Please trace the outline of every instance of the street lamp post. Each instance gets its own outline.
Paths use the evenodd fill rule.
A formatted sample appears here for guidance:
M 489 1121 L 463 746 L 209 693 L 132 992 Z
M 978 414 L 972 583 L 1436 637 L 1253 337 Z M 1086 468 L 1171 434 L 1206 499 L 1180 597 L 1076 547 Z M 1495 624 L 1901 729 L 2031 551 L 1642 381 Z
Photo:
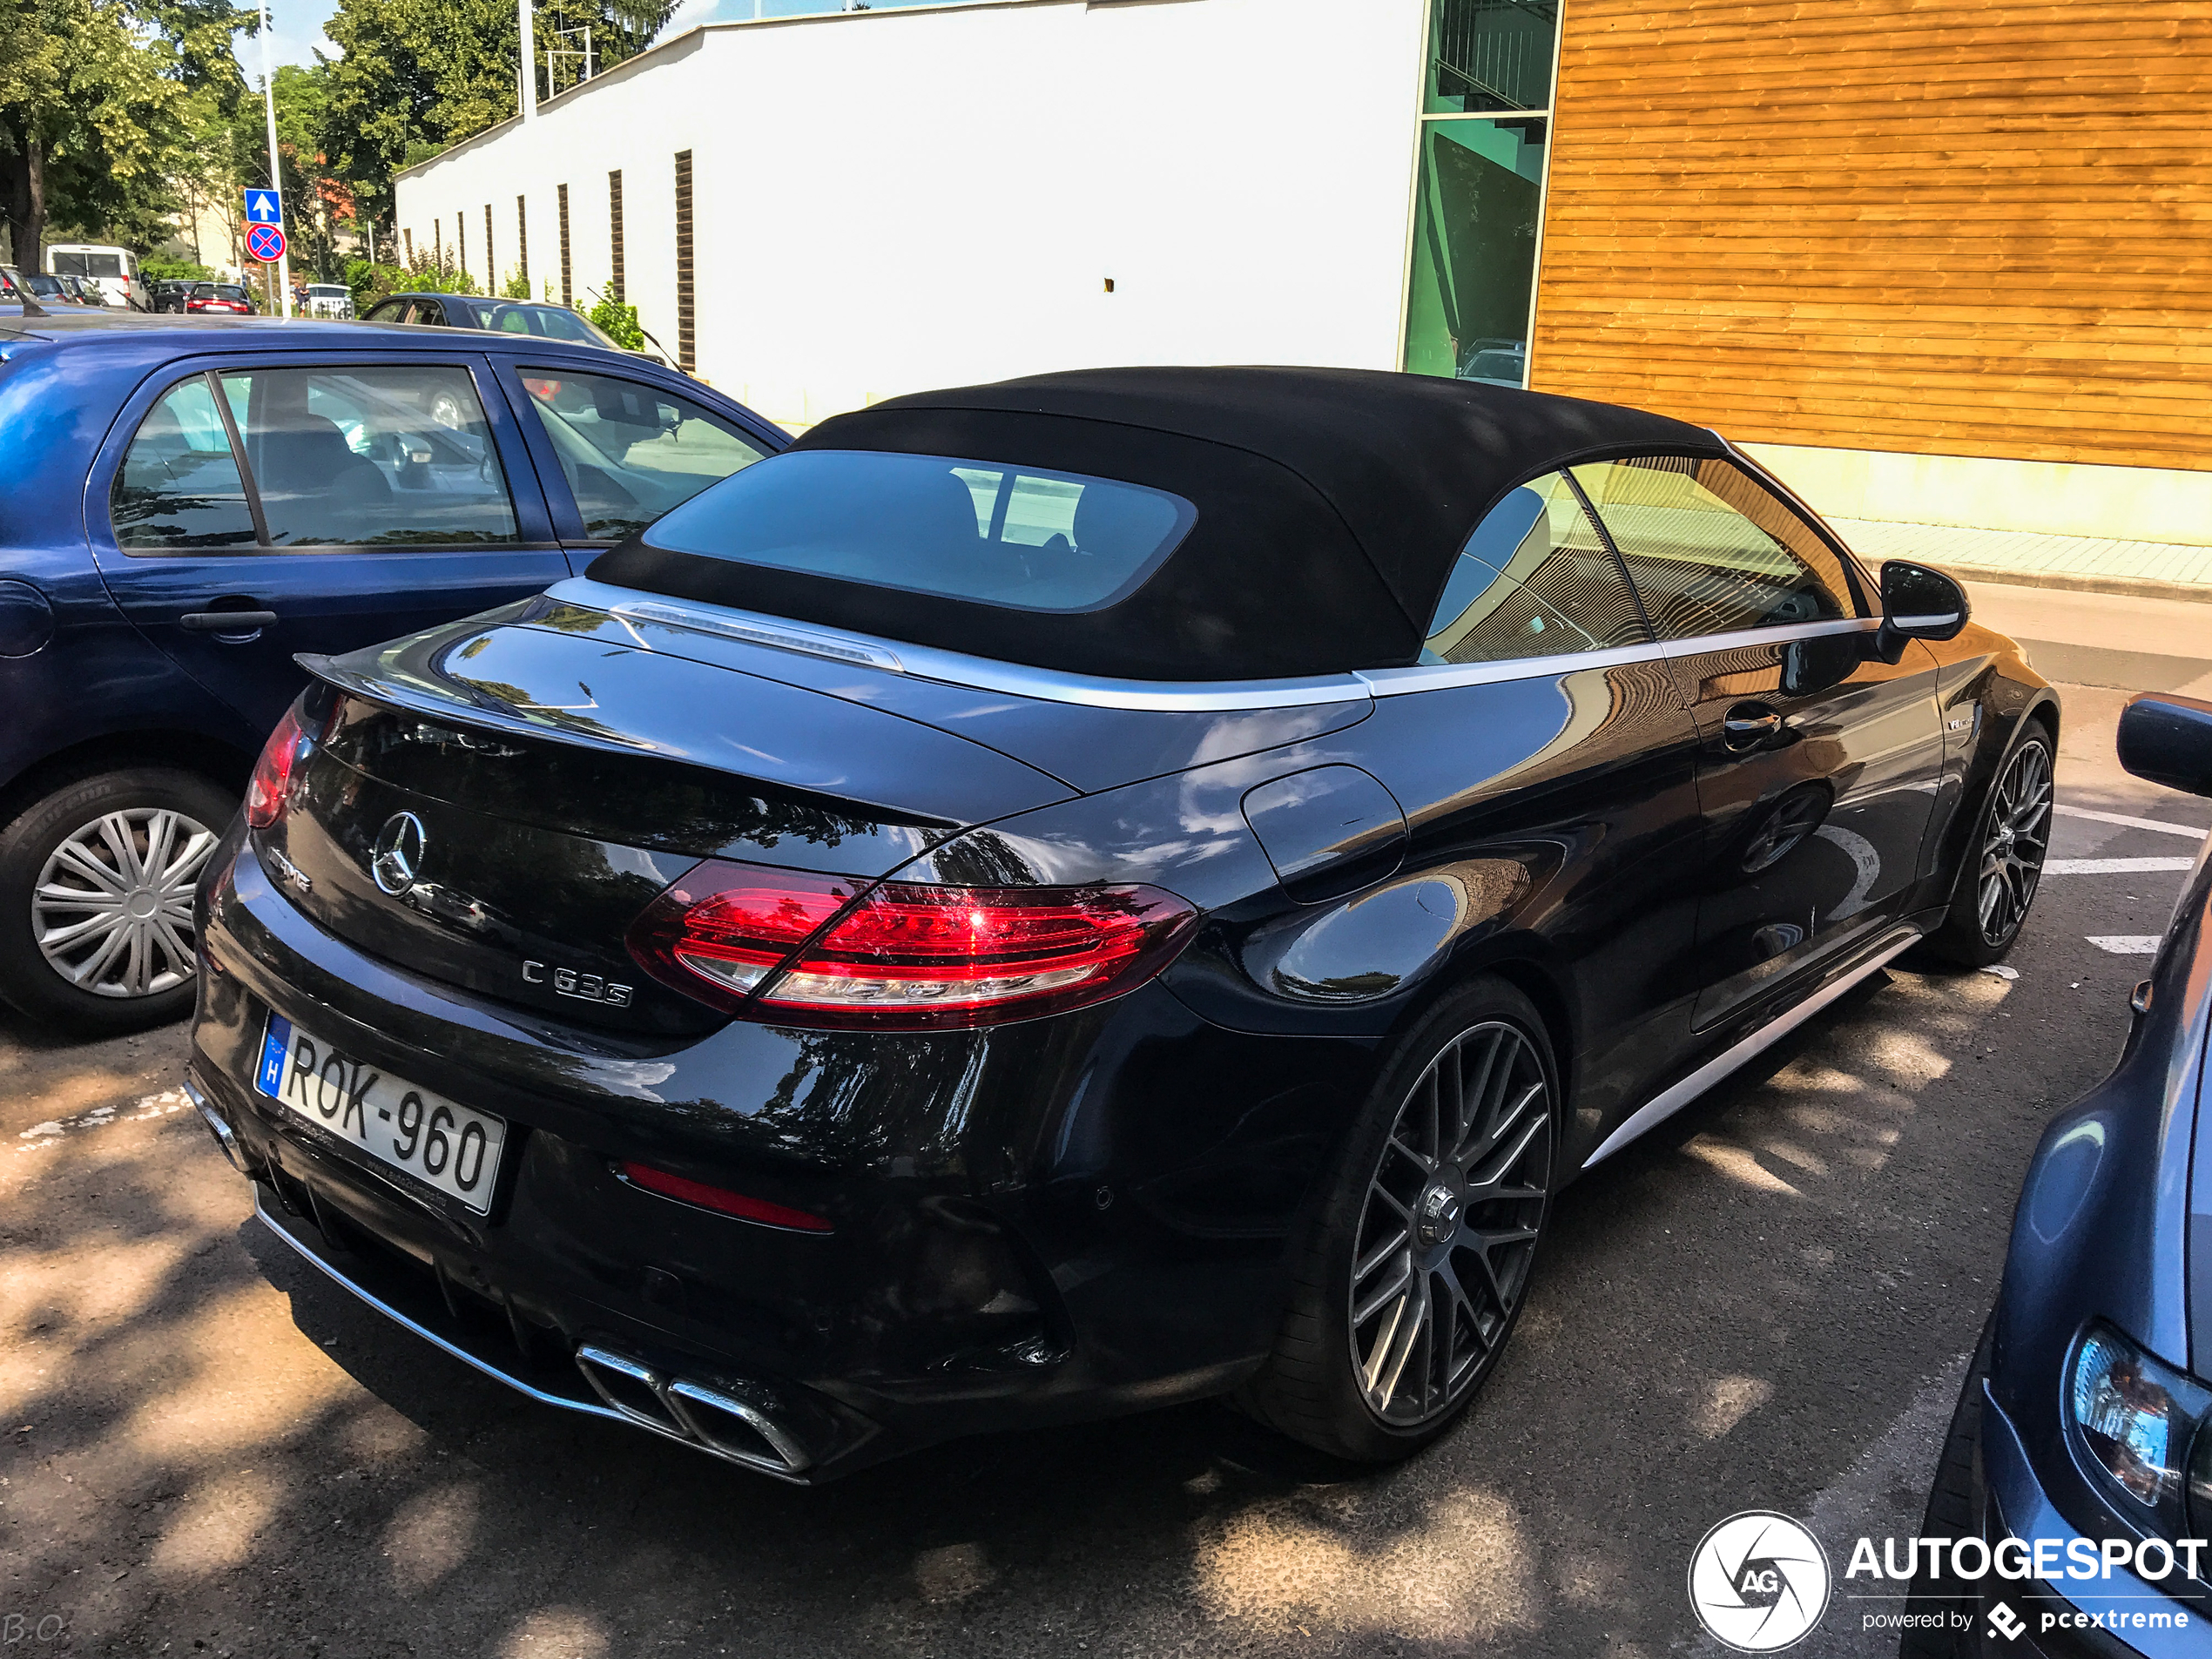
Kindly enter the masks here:
M 283 199 L 273 92 L 271 39 L 273 26 L 269 0 L 260 0 L 260 19 L 271 191 L 280 204 Z M 287 242 L 287 251 L 278 261 L 278 280 L 281 293 L 282 315 L 288 320 L 293 314 Z

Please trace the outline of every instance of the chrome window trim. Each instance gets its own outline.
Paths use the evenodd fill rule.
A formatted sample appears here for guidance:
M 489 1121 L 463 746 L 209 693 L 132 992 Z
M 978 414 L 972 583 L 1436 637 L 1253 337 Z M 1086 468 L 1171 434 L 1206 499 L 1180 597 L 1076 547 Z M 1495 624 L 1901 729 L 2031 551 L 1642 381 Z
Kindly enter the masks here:
M 1355 671 L 1377 698 L 1543 678 L 1676 657 L 1871 631 L 1881 625 L 1872 619 L 1848 618 L 1740 631 L 1669 642 L 1655 642 L 1581 652 L 1485 663 L 1433 664 Z
M 693 601 L 678 601 L 579 577 L 550 586 L 547 597 L 609 615 L 626 625 L 643 648 L 651 650 L 637 623 L 687 631 L 978 690 L 1076 705 L 1156 711 L 1225 712 L 1315 705 L 1556 676 L 1695 654 L 1875 630 L 1880 623 L 1870 618 L 1846 618 L 1493 663 L 1420 664 L 1300 679 L 1209 683 L 1125 681 L 1008 664 L 859 634 L 828 631 L 779 617 Z
M 1185 683 L 1122 680 L 1009 664 L 855 633 L 829 631 L 775 617 L 612 586 L 587 577 L 572 577 L 546 590 L 552 599 L 604 612 L 635 629 L 637 622 L 696 631 L 981 691 L 1082 706 L 1171 712 L 1227 712 L 1367 701 L 1372 692 L 1361 676 L 1352 673 L 1297 679 Z

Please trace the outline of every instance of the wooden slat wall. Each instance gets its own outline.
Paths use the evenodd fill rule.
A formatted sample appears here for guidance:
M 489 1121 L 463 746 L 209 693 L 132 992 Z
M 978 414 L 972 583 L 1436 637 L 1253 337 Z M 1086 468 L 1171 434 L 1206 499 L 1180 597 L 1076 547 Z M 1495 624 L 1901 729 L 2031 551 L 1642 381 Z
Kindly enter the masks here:
M 1533 368 L 1538 388 L 1638 405 L 1711 424 L 1738 439 L 1931 454 L 2212 468 L 2212 0 L 1567 0 Z

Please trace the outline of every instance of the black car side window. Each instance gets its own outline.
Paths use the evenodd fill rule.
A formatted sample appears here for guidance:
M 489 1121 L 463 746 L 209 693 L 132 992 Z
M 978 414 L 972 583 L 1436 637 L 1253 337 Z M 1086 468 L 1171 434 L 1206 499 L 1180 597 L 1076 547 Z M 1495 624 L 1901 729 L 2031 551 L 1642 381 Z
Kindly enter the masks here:
M 1564 475 L 1554 473 L 1516 488 L 1487 514 L 1456 561 L 1427 631 L 1422 662 L 1455 664 L 1505 661 L 1649 643 L 1649 634 L 1619 565 L 1595 531 Z
M 1851 584 L 1839 559 L 1800 517 L 1747 472 L 1724 459 L 1656 455 L 1576 466 L 1572 470 L 1610 535 L 1657 634 L 1662 640 L 1678 640 L 1746 630 L 1851 617 L 1859 614 Z
M 117 543 L 127 550 L 251 547 L 256 541 L 254 523 L 229 435 L 208 380 L 203 374 L 177 384 L 163 395 L 141 421 L 111 489 L 111 511 Z

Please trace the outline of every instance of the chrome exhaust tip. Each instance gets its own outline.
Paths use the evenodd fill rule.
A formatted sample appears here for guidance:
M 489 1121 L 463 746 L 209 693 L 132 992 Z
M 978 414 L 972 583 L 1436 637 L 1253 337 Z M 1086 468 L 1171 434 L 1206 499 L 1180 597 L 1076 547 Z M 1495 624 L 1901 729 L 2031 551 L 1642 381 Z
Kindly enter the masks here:
M 187 1099 L 204 1121 L 226 1158 L 235 1170 L 242 1175 L 250 1175 L 242 1149 L 234 1130 L 187 1072 L 184 1078 L 182 1087 Z
M 639 1360 L 593 1343 L 578 1347 L 575 1358 L 582 1375 L 606 1405 L 635 1424 L 747 1467 L 790 1478 L 804 1473 L 813 1460 L 799 1441 L 779 1421 L 766 1396 L 745 1399 L 732 1387 L 716 1387 L 664 1374 Z

